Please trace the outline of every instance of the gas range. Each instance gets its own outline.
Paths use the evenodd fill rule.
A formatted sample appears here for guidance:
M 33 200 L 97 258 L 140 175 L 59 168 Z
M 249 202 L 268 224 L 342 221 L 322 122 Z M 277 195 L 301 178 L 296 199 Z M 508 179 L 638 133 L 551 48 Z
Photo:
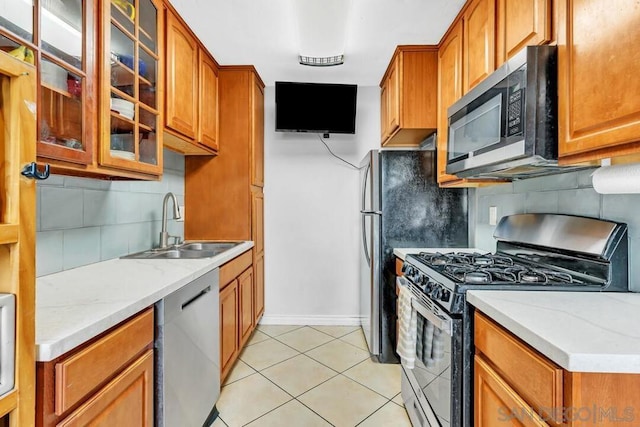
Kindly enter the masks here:
M 464 308 L 464 293 L 469 289 L 558 290 L 569 291 L 627 291 L 627 258 L 626 225 L 608 222 L 609 228 L 598 228 L 604 221 L 589 218 L 539 214 L 506 216 L 496 229 L 495 236 L 498 240 L 497 251 L 493 253 L 450 251 L 441 250 L 407 255 L 403 267 L 403 271 L 408 280 L 426 296 L 452 314 L 461 313 Z M 569 220 L 585 227 L 595 227 L 602 232 L 602 238 L 590 246 L 565 248 L 567 241 L 581 242 L 576 237 L 560 233 L 550 237 L 541 235 L 544 231 L 543 222 L 564 222 Z M 536 224 L 537 232 L 523 233 L 521 227 Z M 515 241 L 512 236 L 517 228 L 519 236 L 527 237 L 525 241 Z M 555 247 L 536 245 L 542 240 L 546 243 L 556 243 Z
M 463 427 L 473 425 L 473 358 L 474 352 L 473 309 L 466 301 L 466 291 L 470 289 L 594 291 L 628 291 L 628 233 L 626 224 L 584 217 L 550 214 L 518 214 L 502 218 L 494 233 L 497 242 L 495 254 L 451 249 L 406 255 L 403 267 L 404 276 L 396 278 L 402 315 L 398 320 L 403 345 L 398 347 L 402 352 L 402 397 L 413 424 L 439 426 Z M 407 355 L 404 344 L 408 335 L 415 338 L 415 358 Z M 411 328 L 415 314 L 415 333 Z

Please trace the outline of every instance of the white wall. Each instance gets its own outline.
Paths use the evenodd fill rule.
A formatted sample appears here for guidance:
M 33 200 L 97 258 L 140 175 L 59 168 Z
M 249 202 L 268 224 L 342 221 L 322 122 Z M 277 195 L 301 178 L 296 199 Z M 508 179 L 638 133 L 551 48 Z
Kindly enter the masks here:
M 271 86 L 265 89 L 265 310 L 262 324 L 358 324 L 359 300 L 359 172 L 332 156 L 321 142 L 317 134 L 275 132 L 275 88 Z M 356 135 L 333 134 L 325 141 L 335 154 L 358 166 L 368 150 L 380 147 L 380 107 L 378 87 L 358 87 Z

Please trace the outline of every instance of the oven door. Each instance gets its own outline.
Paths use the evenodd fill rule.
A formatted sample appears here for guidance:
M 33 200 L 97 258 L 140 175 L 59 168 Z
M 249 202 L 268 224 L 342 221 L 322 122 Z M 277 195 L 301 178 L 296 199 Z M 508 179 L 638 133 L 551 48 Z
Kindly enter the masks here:
M 454 408 L 451 402 L 461 402 L 462 394 L 461 386 L 462 382 L 461 342 L 460 331 L 462 321 L 449 316 L 424 295 L 417 295 L 413 287 L 414 297 L 412 303 L 417 322 L 416 341 L 416 355 L 414 367 L 410 368 L 403 363 L 402 390 L 403 399 L 413 427 L 461 426 L 462 408 Z

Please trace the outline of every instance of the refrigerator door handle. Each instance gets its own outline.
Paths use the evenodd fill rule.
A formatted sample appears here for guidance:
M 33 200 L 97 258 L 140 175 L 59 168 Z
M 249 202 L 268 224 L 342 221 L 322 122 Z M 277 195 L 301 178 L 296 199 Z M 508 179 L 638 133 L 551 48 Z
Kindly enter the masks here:
M 367 261 L 368 265 L 371 265 L 371 259 L 369 254 L 368 245 L 366 234 L 366 228 L 365 217 L 363 214 L 362 219 L 362 240 L 365 257 Z
M 371 164 L 369 163 L 368 163 L 365 171 L 364 172 L 364 181 L 362 187 L 362 195 L 361 199 L 362 205 L 362 209 L 363 211 L 366 207 L 366 200 L 367 182 L 369 178 L 369 172 L 371 168 Z
M 366 198 L 367 184 L 370 177 L 371 164 L 369 161 L 363 174 L 364 178 L 362 185 L 362 193 L 361 197 L 362 207 L 361 211 L 362 217 L 362 241 L 364 252 L 365 258 L 369 267 L 371 264 L 371 260 L 368 245 L 366 233 L 366 228 L 365 215 L 367 215 L 369 211 L 366 210 Z

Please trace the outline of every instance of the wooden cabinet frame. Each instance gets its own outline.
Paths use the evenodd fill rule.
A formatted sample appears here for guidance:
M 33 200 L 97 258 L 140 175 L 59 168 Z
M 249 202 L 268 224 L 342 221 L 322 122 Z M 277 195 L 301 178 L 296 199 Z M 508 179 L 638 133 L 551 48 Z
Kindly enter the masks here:
M 34 161 L 36 156 L 36 117 L 32 109 L 36 101 L 36 68 L 2 52 L 0 56 L 0 90 L 2 94 L 2 117 L 0 121 L 0 162 L 3 166 L 3 172 L 0 178 L 0 291 L 16 295 L 15 374 L 14 389 L 0 398 L 0 417 L 7 415 L 11 426 L 34 425 L 35 389 L 35 226 L 36 184 L 34 180 L 26 178 L 20 174 L 24 166 Z

